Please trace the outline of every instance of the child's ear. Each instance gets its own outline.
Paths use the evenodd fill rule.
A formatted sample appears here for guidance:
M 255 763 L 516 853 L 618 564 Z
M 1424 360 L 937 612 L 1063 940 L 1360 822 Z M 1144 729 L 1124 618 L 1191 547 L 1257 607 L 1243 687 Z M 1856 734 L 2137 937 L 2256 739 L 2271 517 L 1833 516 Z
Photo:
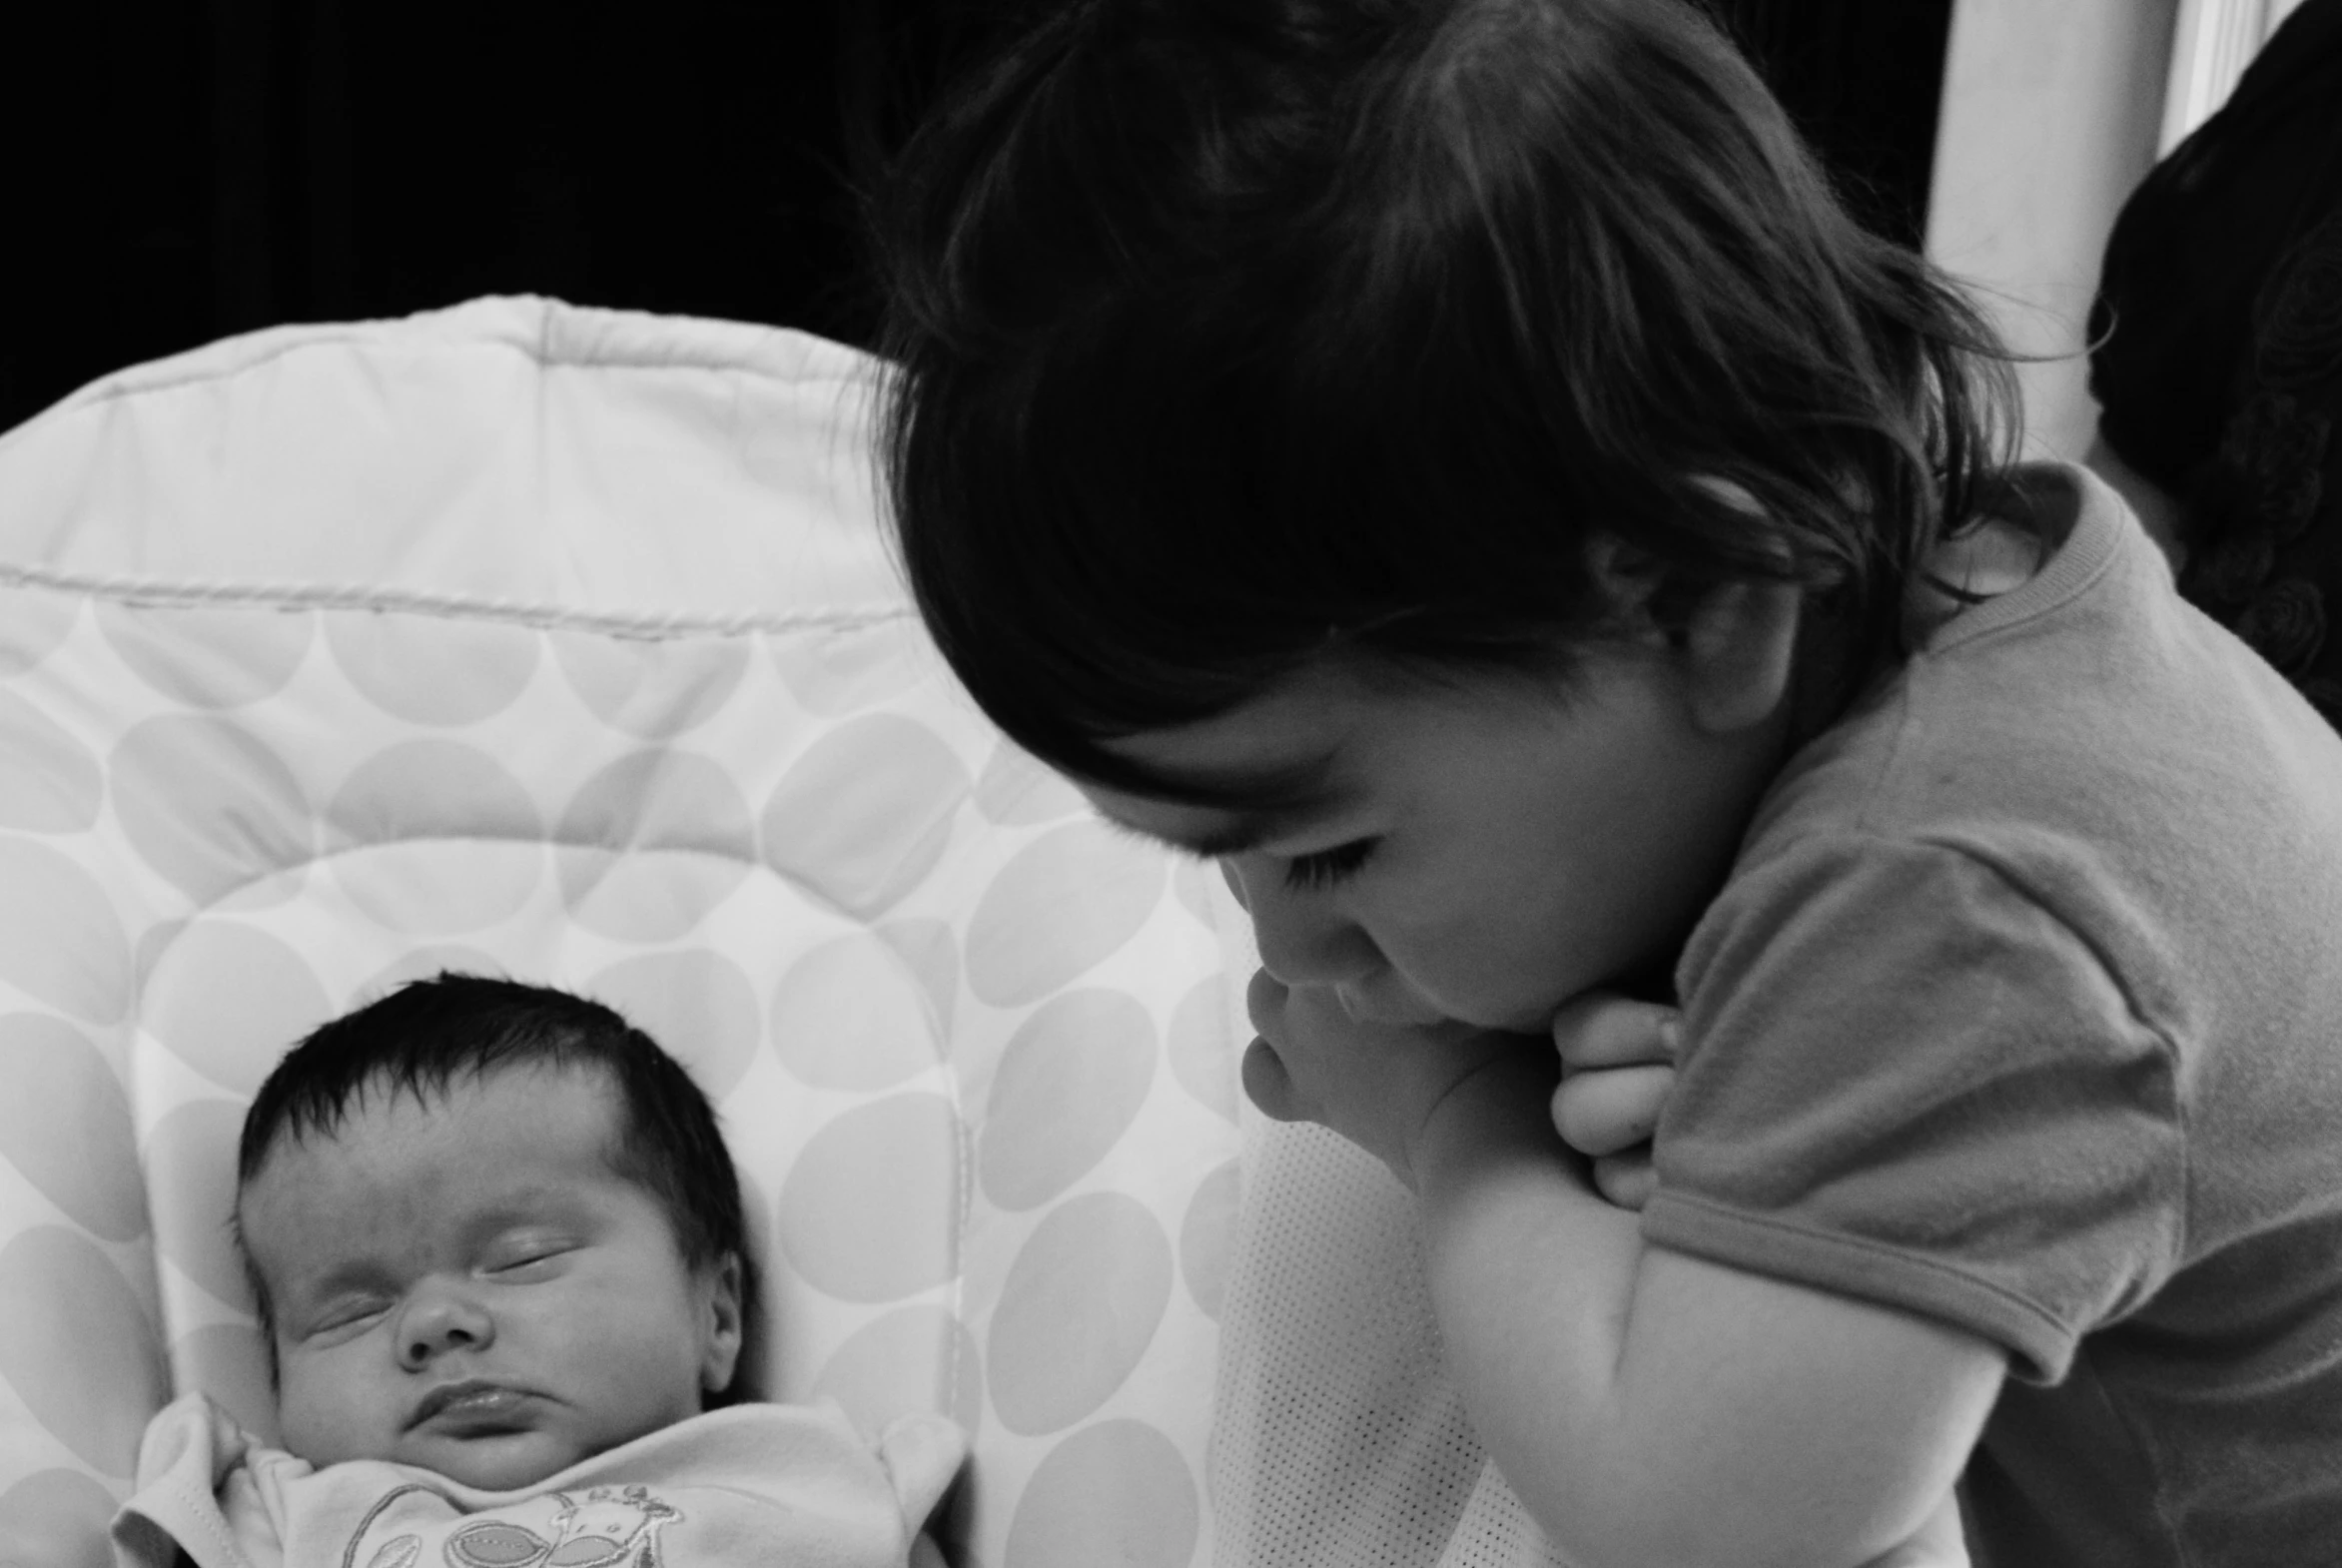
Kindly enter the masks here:
M 707 1308 L 710 1313 L 709 1331 L 701 1369 L 702 1390 L 709 1396 L 720 1395 L 729 1388 L 737 1371 L 744 1340 L 743 1303 L 743 1266 L 737 1253 L 726 1252 L 710 1272 L 711 1286 Z
M 1585 541 L 1586 566 L 1603 599 L 1612 623 L 1620 627 L 1635 627 L 1649 624 L 1650 599 L 1665 577 L 1664 567 L 1654 555 L 1611 534 L 1598 534 Z
M 1730 733 L 1770 719 L 1790 693 L 1803 592 L 1794 584 L 1751 579 L 1725 583 L 1704 594 L 1681 627 L 1671 633 L 1652 620 L 1650 600 L 1665 578 L 1665 567 L 1652 555 L 1613 536 L 1599 535 L 1588 542 L 1588 568 L 1608 602 L 1615 621 L 1652 646 L 1667 645 L 1685 670 L 1694 722 L 1712 734 Z
M 1790 695 L 1803 594 L 1797 583 L 1741 579 L 1712 588 L 1697 604 L 1686 622 L 1680 653 L 1694 723 L 1711 734 L 1727 734 L 1759 725 L 1776 715 Z

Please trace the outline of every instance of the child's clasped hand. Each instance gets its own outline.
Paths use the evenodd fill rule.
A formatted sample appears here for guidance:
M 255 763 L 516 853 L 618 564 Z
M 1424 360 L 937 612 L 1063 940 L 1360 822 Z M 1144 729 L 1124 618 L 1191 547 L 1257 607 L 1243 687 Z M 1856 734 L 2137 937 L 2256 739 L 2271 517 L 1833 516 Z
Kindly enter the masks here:
M 1414 1187 L 1412 1156 L 1433 1120 L 1462 1103 L 1455 1091 L 1491 1071 L 1518 1075 L 1524 1095 L 1549 1089 L 1553 1127 L 1567 1146 L 1590 1162 L 1593 1184 L 1612 1204 L 1639 1210 L 1653 1189 L 1652 1138 L 1672 1083 L 1679 1022 L 1674 1010 L 1608 993 L 1591 993 L 1566 1005 L 1552 1022 L 1550 1058 L 1535 1037 L 1486 1031 L 1464 1024 L 1396 1025 L 1353 1019 L 1333 987 L 1287 987 L 1264 969 L 1254 975 L 1247 994 L 1248 1018 L 1259 1035 L 1242 1062 L 1245 1091 L 1262 1113 L 1278 1121 L 1305 1121 L 1323 1125 L 1378 1157 L 1402 1182 Z
M 1554 1072 L 1535 1038 L 1487 1031 L 1463 1024 L 1404 1025 L 1358 1022 L 1343 1006 L 1334 987 L 1286 987 L 1263 969 L 1252 979 L 1246 1000 L 1250 1022 L 1259 1035 L 1241 1064 L 1245 1091 L 1262 1113 L 1278 1121 L 1308 1121 L 1327 1127 L 1377 1157 L 1411 1189 L 1415 1186 L 1412 1157 L 1426 1131 L 1463 1085 L 1490 1071 L 1516 1072 L 1539 1077 L 1549 1089 Z
M 1591 992 L 1569 1002 L 1556 1014 L 1551 1031 L 1562 1078 L 1550 1102 L 1555 1129 L 1568 1146 L 1591 1161 L 1594 1185 L 1612 1204 L 1641 1210 L 1655 1186 L 1652 1140 L 1675 1077 L 1674 1063 L 1680 1037 L 1680 1015 L 1672 1008 L 1604 992 Z

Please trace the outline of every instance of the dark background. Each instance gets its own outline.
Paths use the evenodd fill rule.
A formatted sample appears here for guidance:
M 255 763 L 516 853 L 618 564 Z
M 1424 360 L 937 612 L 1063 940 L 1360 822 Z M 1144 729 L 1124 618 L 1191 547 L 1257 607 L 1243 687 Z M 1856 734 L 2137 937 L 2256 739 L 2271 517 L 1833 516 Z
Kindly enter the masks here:
M 848 342 L 866 342 L 873 312 L 861 283 L 846 131 L 848 103 L 880 110 L 852 123 L 895 126 L 1002 13 L 1000 0 L 65 0 L 15 8 L 0 42 L 0 429 L 108 371 L 274 323 L 394 316 L 490 293 L 542 293 L 585 304 L 713 316 L 803 328 Z M 1915 243 L 1921 233 L 1952 0 L 1709 0 L 1750 50 L 1870 223 Z

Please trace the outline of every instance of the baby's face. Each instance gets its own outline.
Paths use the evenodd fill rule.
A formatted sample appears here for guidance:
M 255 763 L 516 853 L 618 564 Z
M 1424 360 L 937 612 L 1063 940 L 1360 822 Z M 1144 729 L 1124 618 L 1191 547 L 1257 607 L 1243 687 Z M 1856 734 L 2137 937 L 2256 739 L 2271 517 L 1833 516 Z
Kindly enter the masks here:
M 658 1200 L 610 1169 L 618 1108 L 600 1074 L 522 1067 L 467 1081 L 424 1103 L 375 1087 L 333 1138 L 280 1143 L 240 1198 L 242 1231 L 273 1308 L 282 1434 L 289 1450 L 320 1465 L 364 1457 L 407 1462 L 484 1490 L 525 1487 L 591 1455 L 694 1414 L 730 1380 L 740 1343 L 737 1269 L 688 1267 Z

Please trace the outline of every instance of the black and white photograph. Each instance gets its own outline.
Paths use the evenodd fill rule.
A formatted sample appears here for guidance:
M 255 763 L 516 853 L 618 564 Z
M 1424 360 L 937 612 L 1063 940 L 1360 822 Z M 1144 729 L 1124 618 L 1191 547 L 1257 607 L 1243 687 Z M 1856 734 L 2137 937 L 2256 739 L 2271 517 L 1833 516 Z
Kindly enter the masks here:
M 0 1568 L 2283 1568 L 2342 1560 L 2342 0 L 84 0 L 0 28 L 10 179 L 0 231 Z

